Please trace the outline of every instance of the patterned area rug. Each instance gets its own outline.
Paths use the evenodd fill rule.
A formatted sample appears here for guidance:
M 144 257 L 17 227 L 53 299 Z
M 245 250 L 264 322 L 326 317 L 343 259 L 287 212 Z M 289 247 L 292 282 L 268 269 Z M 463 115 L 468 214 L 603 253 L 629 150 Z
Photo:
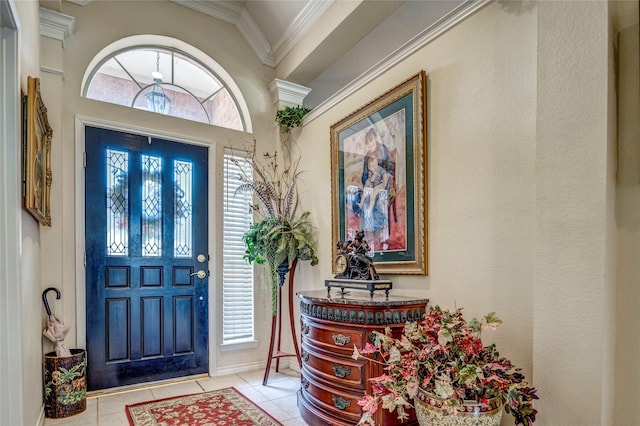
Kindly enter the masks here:
M 131 426 L 247 426 L 251 425 L 268 426 L 282 426 L 282 425 L 232 387 L 219 390 L 197 394 L 182 396 L 127 405 L 125 409 Z

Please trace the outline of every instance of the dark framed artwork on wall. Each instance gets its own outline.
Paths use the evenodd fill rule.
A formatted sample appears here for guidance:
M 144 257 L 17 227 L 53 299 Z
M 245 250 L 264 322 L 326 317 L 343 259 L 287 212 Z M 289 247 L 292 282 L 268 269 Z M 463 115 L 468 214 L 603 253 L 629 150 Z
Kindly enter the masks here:
M 39 223 L 45 226 L 51 226 L 50 199 L 50 191 L 52 180 L 51 162 L 50 157 L 51 152 L 52 132 L 47 116 L 47 109 L 42 100 L 40 93 L 40 82 L 38 78 L 28 77 L 28 87 L 27 94 L 23 99 L 23 192 L 24 206 Z
M 377 272 L 384 274 L 427 274 L 427 195 L 426 120 L 426 73 L 421 71 L 360 108 L 330 127 L 332 198 L 332 237 L 335 242 L 353 240 L 358 230 L 364 230 L 366 240 L 371 248 Z

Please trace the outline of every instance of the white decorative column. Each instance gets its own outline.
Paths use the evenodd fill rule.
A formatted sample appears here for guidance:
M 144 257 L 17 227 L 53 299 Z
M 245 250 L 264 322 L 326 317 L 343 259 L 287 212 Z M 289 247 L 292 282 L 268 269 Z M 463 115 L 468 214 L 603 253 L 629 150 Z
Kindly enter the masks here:
M 277 105 L 277 109 L 286 106 L 302 106 L 304 98 L 306 97 L 311 90 L 310 88 L 294 83 L 278 79 L 274 79 L 274 81 L 270 84 L 269 88 L 272 94 L 273 99 L 273 103 Z
M 84 299 L 77 300 L 74 270 L 65 265 L 64 258 L 75 256 L 75 245 L 64 236 L 64 229 L 72 229 L 75 220 L 73 196 L 74 160 L 72 152 L 73 146 L 73 135 L 66 135 L 63 131 L 63 85 L 65 77 L 64 51 L 75 30 L 75 18 L 57 11 L 40 7 L 39 11 L 40 21 L 40 74 L 42 98 L 48 109 L 47 114 L 53 133 L 51 151 L 52 180 L 51 193 L 51 205 L 52 227 L 41 228 L 40 235 L 41 253 L 42 289 L 53 286 L 59 289 L 62 294 L 61 300 L 52 300 L 52 309 L 60 315 L 64 315 L 62 319 L 66 324 L 73 325 L 65 340 L 68 348 L 84 348 L 84 336 L 78 339 L 79 330 L 83 329 L 85 320 L 84 311 Z M 43 349 L 45 353 L 53 350 L 53 346 L 45 340 Z
M 74 31 L 75 27 L 75 18 L 71 16 L 63 14 L 59 12 L 41 7 L 40 10 L 40 35 L 61 41 L 63 48 L 66 41 Z
M 303 100 L 312 89 L 298 84 L 282 80 L 276 78 L 269 86 L 275 107 L 275 110 L 288 106 L 303 106 Z M 289 367 L 299 372 L 300 366 L 300 354 L 297 339 L 299 335 L 299 330 L 295 331 L 295 323 L 299 321 L 293 321 L 293 318 L 299 318 L 299 313 L 296 309 L 293 302 L 294 295 L 293 286 L 293 275 L 295 271 L 295 266 L 289 273 L 287 312 L 283 313 L 289 317 L 291 326 L 290 330 L 284 329 L 285 336 L 282 340 L 278 337 L 278 351 L 280 351 L 280 342 L 293 342 L 293 348 L 288 346 L 282 350 L 296 355 L 295 361 L 290 359 Z M 281 143 L 286 144 L 291 148 L 291 142 L 290 133 L 284 135 L 280 134 L 280 139 Z M 291 155 L 291 149 L 285 149 L 283 153 L 286 157 Z M 268 371 L 264 379 L 265 386 L 268 379 Z M 279 309 L 278 315 L 283 315 L 282 308 Z M 272 332 L 271 344 L 273 347 L 273 327 Z M 272 347 L 269 356 L 272 356 Z M 279 326 L 281 333 L 283 327 Z M 281 291 L 278 296 L 282 297 Z M 282 300 L 279 305 L 282 306 Z M 291 335 L 287 336 L 290 331 Z M 270 365 L 270 359 L 268 365 Z

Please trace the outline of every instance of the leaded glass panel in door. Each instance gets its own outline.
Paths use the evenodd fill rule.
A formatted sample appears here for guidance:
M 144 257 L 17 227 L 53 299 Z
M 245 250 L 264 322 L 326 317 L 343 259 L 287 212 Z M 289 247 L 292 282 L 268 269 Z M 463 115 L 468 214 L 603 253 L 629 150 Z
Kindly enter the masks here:
M 174 248 L 176 257 L 192 257 L 192 239 L 193 227 L 192 204 L 193 193 L 192 189 L 193 169 L 193 165 L 191 162 L 174 160 L 175 200 L 176 211 L 174 217 Z
M 107 254 L 113 256 L 126 256 L 128 253 L 128 230 L 129 200 L 128 195 L 129 156 L 127 152 L 110 149 L 105 150 L 106 174 L 106 217 L 107 239 Z
M 142 175 L 142 251 L 143 256 L 160 256 L 162 252 L 162 191 L 163 187 L 162 176 L 162 158 L 143 154 L 141 157 Z

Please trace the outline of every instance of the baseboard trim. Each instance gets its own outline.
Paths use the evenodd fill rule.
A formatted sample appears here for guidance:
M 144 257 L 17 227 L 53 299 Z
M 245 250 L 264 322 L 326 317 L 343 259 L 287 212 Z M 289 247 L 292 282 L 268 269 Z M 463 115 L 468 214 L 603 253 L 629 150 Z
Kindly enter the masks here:
M 257 362 L 241 364 L 226 367 L 216 368 L 214 377 L 248 372 L 258 370 L 264 370 L 266 365 L 266 361 L 259 361 Z M 286 359 L 282 358 L 280 360 L 280 370 L 290 369 L 299 373 L 300 372 L 300 368 L 295 358 Z
M 219 367 L 215 369 L 215 376 L 221 376 L 234 374 L 246 372 L 260 369 L 264 369 L 267 361 L 258 361 L 256 362 L 246 363 L 242 364 L 238 364 L 231 366 L 223 367 Z
M 156 381 L 123 386 L 101 390 L 90 391 L 86 393 L 88 398 L 99 397 L 107 395 L 111 395 L 128 392 L 133 391 L 131 390 L 145 389 L 172 384 L 206 378 L 208 378 L 209 374 L 199 374 L 197 375 L 193 375 Z
M 44 426 L 45 419 L 45 415 L 44 408 L 45 410 L 44 403 L 41 407 L 40 411 L 36 425 L 39 426 Z

